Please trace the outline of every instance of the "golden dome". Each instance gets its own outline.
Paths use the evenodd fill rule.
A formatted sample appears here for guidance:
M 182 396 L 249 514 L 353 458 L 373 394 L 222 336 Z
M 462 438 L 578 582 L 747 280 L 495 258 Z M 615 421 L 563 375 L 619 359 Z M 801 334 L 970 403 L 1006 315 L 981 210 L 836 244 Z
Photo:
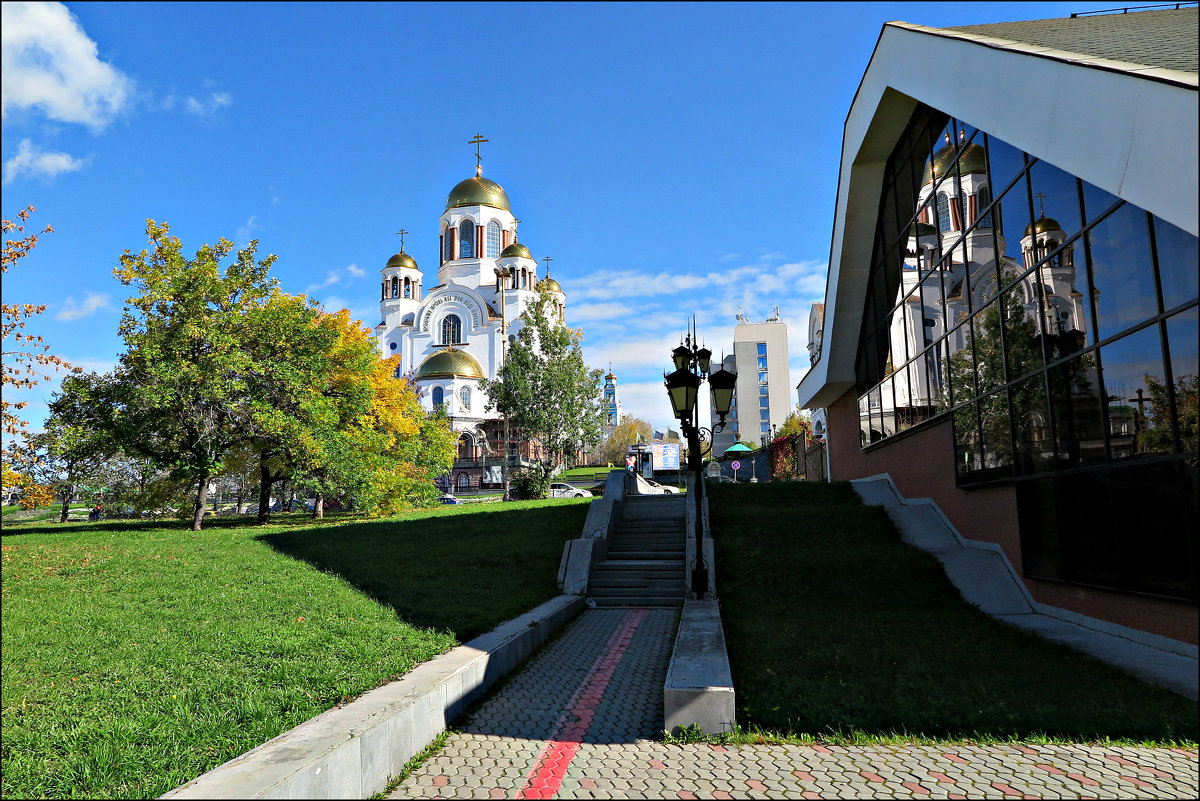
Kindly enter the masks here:
M 511 211 L 509 200 L 503 188 L 494 182 L 477 175 L 460 182 L 451 191 L 444 206 L 446 210 L 458 207 L 484 205 Z
M 1030 236 L 1036 233 L 1039 234 L 1053 231 L 1063 233 L 1063 230 L 1058 222 L 1052 218 L 1048 218 L 1043 214 L 1040 218 L 1026 228 L 1025 232 L 1025 236 Z
M 448 347 L 443 349 L 436 351 L 425 359 L 418 369 L 415 380 L 456 377 L 473 378 L 481 379 L 485 377 L 483 370 L 478 361 L 467 352 L 452 347 Z
M 547 277 L 539 281 L 537 285 L 538 289 L 545 285 L 550 291 L 565 295 L 560 285 L 554 279 Z
M 500 254 L 499 258 L 520 257 L 531 259 L 533 258 L 530 252 L 526 246 L 515 241 L 503 249 Z
M 922 181 L 923 185 L 932 182 L 935 177 L 941 178 L 951 170 L 956 152 L 956 147 L 952 145 L 947 145 L 932 156 L 931 163 L 926 165 Z M 959 171 L 962 175 L 986 172 L 986 151 L 982 146 L 972 143 L 965 147 L 959 160 Z
M 414 259 L 407 253 L 401 252 L 390 257 L 385 268 L 403 268 L 417 270 L 418 266 Z

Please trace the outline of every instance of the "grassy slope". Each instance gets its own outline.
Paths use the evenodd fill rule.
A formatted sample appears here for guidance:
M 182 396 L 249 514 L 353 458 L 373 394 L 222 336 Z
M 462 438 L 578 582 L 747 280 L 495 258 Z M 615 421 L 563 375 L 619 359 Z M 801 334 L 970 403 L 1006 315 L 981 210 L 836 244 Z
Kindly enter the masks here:
M 215 521 L 203 533 L 152 523 L 6 526 L 3 539 L 3 797 L 154 797 L 318 714 L 556 595 L 556 571 L 563 541 L 579 535 L 587 501 L 555 501 L 443 508 L 383 521 L 314 523 L 285 515 L 278 526 L 238 528 L 235 521 Z
M 710 496 L 723 615 L 737 695 L 739 725 L 785 735 L 851 741 L 892 738 L 1007 740 L 1049 738 L 1067 741 L 1196 742 L 1198 704 L 1142 682 L 1093 659 L 1005 625 L 963 602 L 934 557 L 902 543 L 883 509 L 862 506 L 849 484 L 714 485 Z

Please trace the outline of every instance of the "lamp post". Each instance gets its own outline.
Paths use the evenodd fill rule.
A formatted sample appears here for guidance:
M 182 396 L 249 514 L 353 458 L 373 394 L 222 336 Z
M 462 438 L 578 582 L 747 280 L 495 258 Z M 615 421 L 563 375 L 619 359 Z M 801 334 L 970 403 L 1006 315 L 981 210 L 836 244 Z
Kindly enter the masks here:
M 500 367 L 506 363 L 506 354 L 507 334 L 505 293 L 507 282 L 515 275 L 515 268 L 510 265 L 506 267 L 495 267 L 494 272 L 497 278 L 500 288 L 501 326 L 501 356 Z M 502 451 L 501 473 L 503 489 L 502 501 L 509 501 L 508 473 L 509 451 L 509 422 L 505 414 L 503 424 L 504 441 Z
M 702 600 L 709 584 L 709 570 L 704 558 L 703 542 L 704 530 L 703 499 L 705 490 L 702 472 L 702 464 L 705 451 L 701 441 L 708 440 L 710 453 L 712 433 L 723 429 L 730 409 L 737 375 L 722 368 L 710 375 L 711 351 L 699 346 L 694 330 L 688 333 L 683 343 L 671 353 L 676 371 L 664 376 L 674 415 L 680 422 L 682 433 L 688 446 L 688 469 L 694 473 L 696 513 L 696 559 L 691 576 L 691 585 L 698 601 Z M 720 420 L 711 429 L 699 427 L 698 390 L 705 377 L 709 382 L 714 408 Z

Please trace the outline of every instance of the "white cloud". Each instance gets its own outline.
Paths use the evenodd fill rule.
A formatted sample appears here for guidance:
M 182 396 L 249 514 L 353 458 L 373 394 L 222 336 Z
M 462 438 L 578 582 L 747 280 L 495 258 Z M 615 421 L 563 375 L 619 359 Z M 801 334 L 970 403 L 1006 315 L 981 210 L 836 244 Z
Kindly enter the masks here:
M 6 118 L 11 110 L 38 108 L 51 120 L 84 124 L 101 131 L 126 105 L 131 95 L 132 81 L 113 66 L 99 59 L 97 44 L 87 36 L 78 21 L 62 3 L 28 2 L 4 2 L 0 7 L 0 72 L 2 85 L 0 111 Z
M 20 175 L 40 176 L 52 180 L 60 173 L 76 171 L 89 163 L 90 159 L 77 159 L 64 152 L 41 150 L 28 139 L 23 139 L 19 145 L 17 154 L 4 163 L 3 183 L 7 184 Z
M 310 293 L 341 283 L 352 283 L 352 281 L 345 280 L 343 274 L 343 270 L 353 278 L 362 278 L 366 276 L 366 272 L 353 263 L 342 269 L 335 269 L 328 272 L 325 281 L 322 283 L 310 285 L 306 290 L 306 293 Z
M 232 96 L 227 92 L 211 92 L 208 97 L 199 100 L 190 96 L 186 98 L 185 107 L 191 113 L 200 117 L 210 117 L 220 108 L 232 104 Z
M 99 294 L 87 292 L 84 301 L 78 305 L 72 295 L 67 297 L 62 307 L 58 312 L 55 319 L 61 321 L 74 321 L 90 315 L 101 309 L 108 308 L 110 296 L 106 294 Z
M 256 215 L 251 215 L 244 226 L 238 228 L 235 234 L 239 242 L 243 242 L 247 244 L 253 239 L 253 233 L 255 229 L 260 229 L 263 227 L 256 223 Z

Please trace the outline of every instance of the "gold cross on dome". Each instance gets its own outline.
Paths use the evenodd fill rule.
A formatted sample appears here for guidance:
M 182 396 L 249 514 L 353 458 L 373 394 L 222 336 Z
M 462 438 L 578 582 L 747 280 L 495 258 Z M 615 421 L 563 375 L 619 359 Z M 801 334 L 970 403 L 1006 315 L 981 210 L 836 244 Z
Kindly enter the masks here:
M 548 256 L 543 258 L 543 260 L 545 263 L 546 277 L 549 278 L 549 264 L 554 260 Z
M 1040 192 L 1034 195 L 1039 199 L 1040 203 L 1040 213 L 1043 218 L 1045 216 L 1044 207 L 1044 202 L 1047 197 L 1049 197 L 1045 194 Z
M 404 238 L 409 232 L 402 228 L 397 234 L 401 237 L 401 252 L 404 252 L 404 244 L 405 246 Z
M 480 144 L 490 141 L 488 139 L 482 138 L 481 134 L 477 132 L 472 140 L 468 140 L 468 144 L 476 144 L 477 168 L 477 175 L 481 175 L 481 159 Z

